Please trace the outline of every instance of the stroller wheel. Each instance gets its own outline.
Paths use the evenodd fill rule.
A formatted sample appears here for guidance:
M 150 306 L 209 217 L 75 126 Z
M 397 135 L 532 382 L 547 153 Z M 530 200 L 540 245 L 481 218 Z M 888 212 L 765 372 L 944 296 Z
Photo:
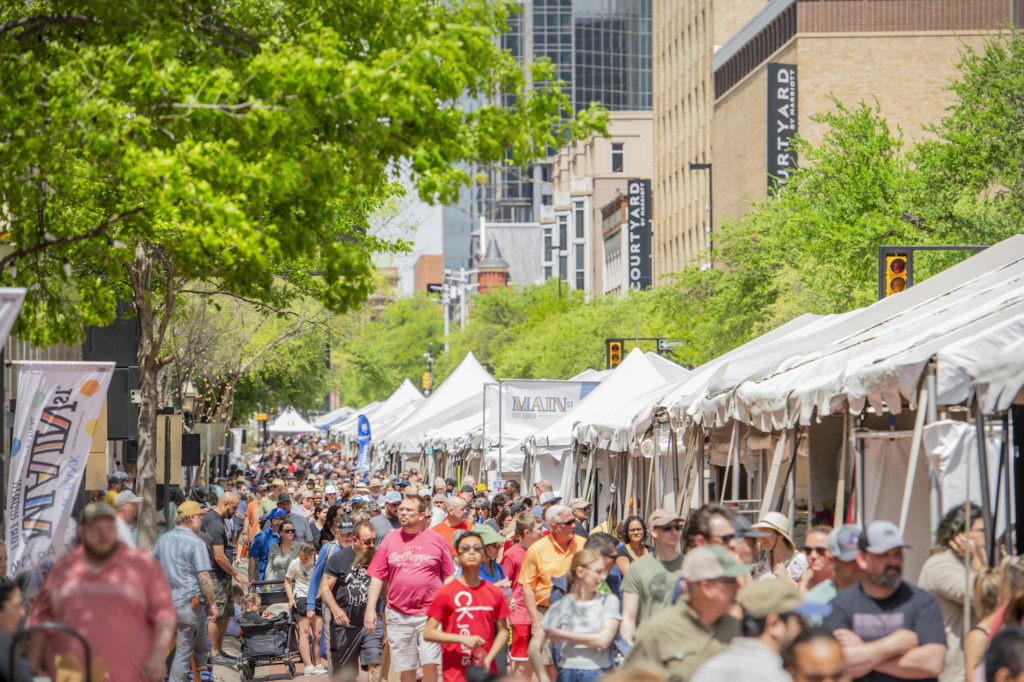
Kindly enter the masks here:
M 289 674 L 292 678 L 296 677 L 296 667 L 293 661 L 289 660 L 287 663 L 287 667 Z

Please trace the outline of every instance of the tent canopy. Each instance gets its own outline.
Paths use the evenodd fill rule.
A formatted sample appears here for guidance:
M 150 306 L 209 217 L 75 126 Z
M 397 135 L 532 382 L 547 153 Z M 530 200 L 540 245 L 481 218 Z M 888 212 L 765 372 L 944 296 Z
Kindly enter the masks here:
M 293 409 L 288 409 L 280 415 L 268 429 L 270 433 L 284 434 L 285 433 L 315 433 L 320 430 L 307 421 Z
M 766 431 L 810 423 L 813 417 L 827 416 L 847 405 L 855 413 L 870 405 L 878 411 L 900 412 L 903 402 L 916 406 L 918 384 L 931 358 L 937 358 L 940 402 L 947 404 L 963 402 L 976 392 L 986 410 L 1006 409 L 1024 382 L 1024 339 L 1024 235 L 1016 235 L 898 294 L 852 312 L 814 320 L 805 329 L 764 344 L 758 354 L 763 362 L 744 373 L 730 374 L 719 386 L 706 385 L 704 391 L 681 398 L 670 407 L 678 413 L 684 411 L 698 422 L 720 427 L 734 417 Z
M 340 408 L 318 416 L 312 420 L 312 424 L 319 428 L 326 428 L 333 424 L 343 420 L 349 416 L 354 412 L 354 408 L 347 406 L 342 406 Z
M 444 382 L 410 414 L 392 428 L 376 437 L 385 448 L 404 453 L 418 452 L 423 438 L 427 432 L 455 421 L 473 417 L 482 418 L 484 385 L 495 382 L 494 378 L 482 367 L 470 351 L 460 364 Z

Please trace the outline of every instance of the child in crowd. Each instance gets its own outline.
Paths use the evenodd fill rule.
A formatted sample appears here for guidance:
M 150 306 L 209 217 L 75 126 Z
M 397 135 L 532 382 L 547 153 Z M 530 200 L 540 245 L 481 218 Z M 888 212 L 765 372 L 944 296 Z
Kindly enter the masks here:
M 326 667 L 320 664 L 320 646 L 310 646 L 310 636 L 314 642 L 320 643 L 322 623 L 319 608 L 307 616 L 306 603 L 315 559 L 317 555 L 317 549 L 313 542 L 305 541 L 299 545 L 297 558 L 290 563 L 286 571 L 284 584 L 289 605 L 293 611 L 298 627 L 299 651 L 305 667 L 304 675 L 326 674 Z
M 461 574 L 439 590 L 427 613 L 428 618 L 424 631 L 424 640 L 442 644 L 442 674 L 444 682 L 466 682 L 466 670 L 472 667 L 481 667 L 497 675 L 496 658 L 508 641 L 508 624 L 509 608 L 502 590 L 480 578 L 480 567 L 484 559 L 484 545 L 480 535 L 473 530 L 462 534 L 454 543 L 454 549 L 461 562 Z

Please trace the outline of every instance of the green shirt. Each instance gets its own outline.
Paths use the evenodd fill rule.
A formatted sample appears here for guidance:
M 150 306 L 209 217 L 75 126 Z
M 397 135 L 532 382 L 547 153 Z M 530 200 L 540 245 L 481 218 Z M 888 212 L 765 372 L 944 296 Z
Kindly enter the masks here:
M 624 663 L 625 668 L 647 666 L 664 670 L 670 682 L 688 682 L 704 662 L 726 650 L 733 639 L 741 635 L 740 621 L 728 614 L 719 619 L 709 631 L 700 621 L 698 614 L 689 605 L 689 595 L 684 595 L 677 603 L 656 614 L 639 628 L 634 639 L 634 645 Z
M 637 625 L 641 624 L 662 609 L 671 605 L 675 587 L 681 576 L 682 553 L 671 561 L 661 561 L 652 552 L 631 563 L 621 586 L 622 591 L 634 593 L 640 596 L 637 615 Z

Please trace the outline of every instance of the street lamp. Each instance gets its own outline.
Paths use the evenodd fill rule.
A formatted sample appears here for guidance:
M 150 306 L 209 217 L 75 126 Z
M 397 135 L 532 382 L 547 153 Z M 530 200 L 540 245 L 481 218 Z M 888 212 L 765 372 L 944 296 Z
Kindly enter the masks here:
M 198 392 L 192 381 L 187 381 L 182 394 L 181 403 L 182 412 L 192 414 L 195 410 L 198 396 Z
M 708 267 L 713 267 L 713 189 L 712 178 L 713 176 L 711 163 L 703 163 L 691 162 L 689 165 L 689 170 L 706 170 L 708 179 L 708 226 L 707 230 L 708 236 L 708 242 L 709 260 Z

